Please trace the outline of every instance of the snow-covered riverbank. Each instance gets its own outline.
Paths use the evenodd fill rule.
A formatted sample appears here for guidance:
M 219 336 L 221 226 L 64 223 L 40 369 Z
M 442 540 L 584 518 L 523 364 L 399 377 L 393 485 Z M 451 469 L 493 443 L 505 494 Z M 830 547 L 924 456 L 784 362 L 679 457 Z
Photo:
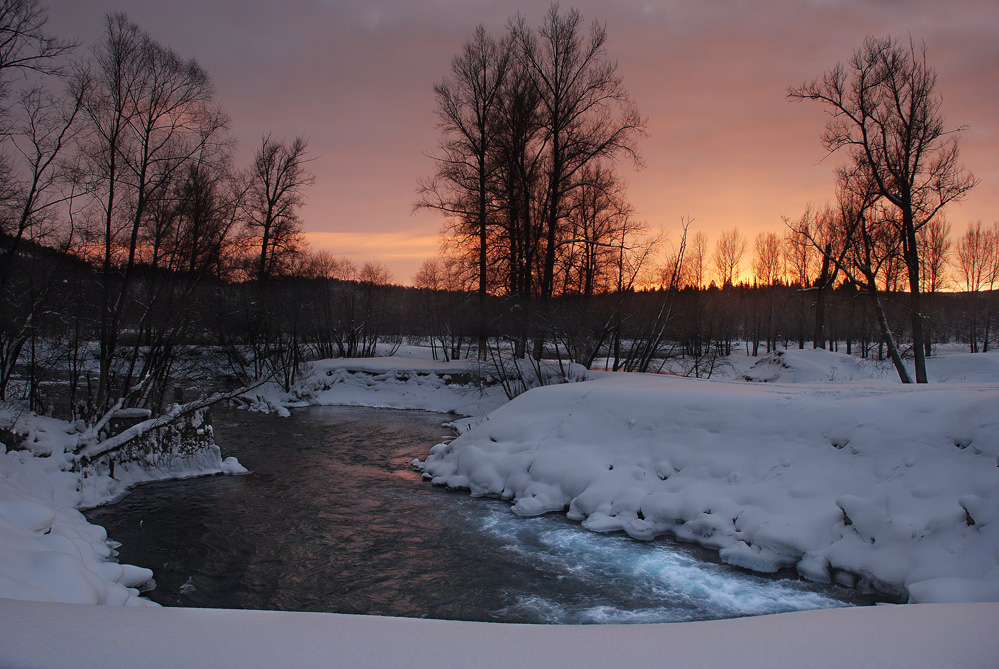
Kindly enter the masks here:
M 880 590 L 913 601 L 999 601 L 999 389 L 996 354 L 936 359 L 936 374 L 953 380 L 921 387 L 868 379 L 836 381 L 863 371 L 855 360 L 828 352 L 791 350 L 762 359 L 736 381 L 709 381 L 660 375 L 611 375 L 594 381 L 536 389 L 497 410 L 484 423 L 449 444 L 436 445 L 425 462 L 417 464 L 434 483 L 510 500 L 514 512 L 526 516 L 562 510 L 594 531 L 624 531 L 640 540 L 665 535 L 717 549 L 723 561 L 765 573 L 792 566 L 808 579 Z
M 312 405 L 360 406 L 382 408 L 427 410 L 481 419 L 508 400 L 501 385 L 492 377 L 493 365 L 466 359 L 444 362 L 431 359 L 429 349 L 407 346 L 396 355 L 374 358 L 320 360 L 309 363 L 308 368 L 290 392 L 286 392 L 276 383 L 265 384 L 242 398 L 248 409 L 287 415 L 287 409 Z M 580 379 L 585 375 L 585 369 L 575 364 L 572 369 Z M 476 382 L 480 378 L 485 382 L 481 385 Z
M 118 464 L 113 478 L 107 470 L 91 466 L 73 471 L 73 451 L 82 438 L 76 426 L 67 422 L 29 414 L 16 415 L 9 409 L 0 407 L 0 425 L 13 427 L 20 443 L 0 446 L 0 597 L 86 604 L 147 605 L 152 603 L 140 597 L 138 588 L 155 576 L 150 569 L 118 564 L 113 558 L 113 548 L 103 528 L 89 524 L 79 510 L 107 503 L 137 484 L 149 481 L 224 473 L 236 474 L 246 472 L 233 458 L 223 460 L 217 445 L 190 453 L 162 454 L 153 462 Z

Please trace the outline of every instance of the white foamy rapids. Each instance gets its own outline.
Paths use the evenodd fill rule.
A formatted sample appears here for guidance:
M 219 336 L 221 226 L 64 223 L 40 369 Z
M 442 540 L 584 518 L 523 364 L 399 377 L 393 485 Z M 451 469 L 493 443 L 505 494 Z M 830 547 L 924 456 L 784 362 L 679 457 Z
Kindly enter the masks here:
M 553 588 L 547 592 L 520 593 L 512 583 L 505 590 L 514 602 L 503 612 L 542 622 L 567 624 L 678 622 L 847 606 L 846 602 L 815 592 L 812 585 L 800 581 L 757 576 L 726 565 L 703 562 L 683 548 L 660 542 L 637 542 L 625 536 L 596 534 L 553 516 L 524 519 L 497 507 L 481 528 L 501 545 L 501 549 L 515 556 L 515 562 L 525 569 L 542 569 L 553 574 Z

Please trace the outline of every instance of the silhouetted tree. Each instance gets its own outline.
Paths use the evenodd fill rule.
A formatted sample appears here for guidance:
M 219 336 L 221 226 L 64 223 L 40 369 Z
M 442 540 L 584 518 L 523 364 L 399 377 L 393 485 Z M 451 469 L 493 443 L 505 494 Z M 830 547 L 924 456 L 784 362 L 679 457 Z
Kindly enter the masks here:
M 214 89 L 206 72 L 193 60 L 182 60 L 176 53 L 153 40 L 121 12 L 107 15 L 104 36 L 93 52 L 93 62 L 77 71 L 75 88 L 81 92 L 87 127 L 82 147 L 86 185 L 99 218 L 99 236 L 94 240 L 99 253 L 102 290 L 99 311 L 99 380 L 96 396 L 97 411 L 104 411 L 116 397 L 128 397 L 133 391 L 130 383 L 123 383 L 118 369 L 120 334 L 128 308 L 149 309 L 149 305 L 132 304 L 129 297 L 140 255 L 140 234 L 150 213 L 149 207 L 181 178 L 190 160 L 222 140 L 227 118 L 214 101 Z M 134 394 L 126 402 L 138 401 Z
M 440 210 L 455 221 L 459 234 L 468 234 L 476 239 L 478 357 L 485 360 L 487 336 L 485 310 L 489 284 L 489 225 L 497 206 L 491 193 L 496 177 L 497 165 L 495 157 L 500 129 L 501 96 L 510 64 L 510 45 L 508 41 L 498 42 L 486 34 L 484 26 L 476 27 L 474 37 L 464 43 L 462 53 L 452 59 L 450 75 L 434 87 L 437 103 L 437 114 L 442 132 L 441 146 L 442 154 L 434 157 L 439 167 L 433 179 L 421 184 L 418 206 Z
M 967 321 L 969 343 L 971 352 L 988 351 L 991 332 L 993 294 L 985 299 L 984 315 L 982 305 L 982 293 L 986 291 L 993 292 L 999 285 L 999 221 L 990 227 L 984 227 L 979 220 L 970 226 L 957 242 L 955 266 L 960 279 L 960 287 L 966 292 L 967 306 L 965 317 Z
M 917 383 L 926 382 L 919 248 L 917 232 L 926 225 L 948 204 L 963 197 L 976 183 L 975 178 L 958 164 L 958 131 L 946 128 L 941 110 L 941 98 L 936 92 L 936 72 L 926 64 L 926 46 L 906 45 L 891 37 L 880 38 L 868 37 L 846 66 L 837 65 L 820 79 L 789 89 L 789 98 L 819 101 L 830 109 L 832 116 L 821 139 L 830 153 L 845 149 L 850 158 L 849 172 L 861 171 L 870 190 L 869 206 L 885 201 L 893 211 L 889 219 L 898 227 L 899 249 L 907 274 L 910 294 L 910 316 Z
M 563 13 L 557 5 L 552 5 L 538 30 L 529 29 L 521 16 L 513 21 L 512 30 L 516 46 L 515 53 L 540 101 L 538 121 L 546 156 L 542 164 L 545 187 L 543 214 L 544 235 L 542 239 L 544 254 L 540 270 L 540 298 L 549 301 L 554 293 L 557 249 L 561 238 L 569 193 L 583 185 L 582 172 L 588 165 L 624 154 L 639 162 L 634 140 L 644 131 L 645 123 L 624 88 L 615 63 L 606 58 L 607 31 L 605 26 L 595 22 L 587 33 L 583 30 L 581 14 L 573 8 Z M 540 358 L 544 337 L 536 337 L 535 357 Z
M 1 0 L 0 5 L 0 97 L 5 96 L 9 90 L 11 71 L 33 71 L 45 74 L 52 74 L 60 72 L 62 64 L 58 58 L 66 54 L 74 48 L 74 44 L 47 34 L 46 27 L 48 19 L 46 10 L 38 0 Z
M 298 217 L 298 209 L 304 202 L 306 187 L 314 183 L 314 176 L 306 169 L 307 157 L 307 142 L 300 136 L 289 145 L 272 139 L 270 135 L 264 135 L 255 155 L 246 196 L 244 230 L 250 248 L 255 250 L 255 261 L 251 276 L 264 284 L 268 279 L 285 271 L 301 244 L 302 223 Z
M 762 331 L 766 333 L 766 349 L 768 354 L 777 348 L 778 332 L 778 286 L 783 283 L 784 264 L 782 239 L 774 232 L 758 233 L 755 240 L 752 267 L 755 284 L 764 291 L 763 301 L 765 308 L 758 316 L 763 318 L 760 322 Z M 755 345 L 759 338 L 754 338 L 754 355 L 757 355 Z
M 717 277 L 723 287 L 732 286 L 741 271 L 741 262 L 748 246 L 746 238 L 741 235 L 736 227 L 731 230 L 723 232 L 716 244 L 713 259 Z
M 946 269 L 948 265 L 952 244 L 950 239 L 951 225 L 942 215 L 932 219 L 917 231 L 917 242 L 921 266 L 920 272 L 921 290 L 925 293 L 933 293 L 942 289 L 946 282 Z

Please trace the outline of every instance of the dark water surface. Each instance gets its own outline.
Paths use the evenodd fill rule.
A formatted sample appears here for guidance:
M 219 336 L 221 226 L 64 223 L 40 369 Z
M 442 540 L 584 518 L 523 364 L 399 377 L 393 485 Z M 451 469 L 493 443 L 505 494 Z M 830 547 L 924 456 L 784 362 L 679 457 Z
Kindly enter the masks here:
M 119 560 L 153 569 L 157 587 L 144 595 L 167 606 L 313 611 L 489 621 L 555 623 L 659 622 L 712 619 L 861 603 L 852 591 L 809 584 L 799 580 L 761 577 L 715 562 L 707 551 L 663 541 L 639 542 L 622 535 L 597 535 L 557 514 L 525 519 L 512 514 L 506 502 L 471 498 L 465 492 L 449 492 L 424 482 L 409 464 L 448 434 L 442 414 L 348 407 L 317 407 L 294 411 L 290 419 L 226 409 L 215 414 L 215 434 L 225 456 L 235 455 L 252 473 L 245 476 L 220 476 L 140 485 L 119 502 L 86 512 L 89 521 L 103 526 L 120 545 Z

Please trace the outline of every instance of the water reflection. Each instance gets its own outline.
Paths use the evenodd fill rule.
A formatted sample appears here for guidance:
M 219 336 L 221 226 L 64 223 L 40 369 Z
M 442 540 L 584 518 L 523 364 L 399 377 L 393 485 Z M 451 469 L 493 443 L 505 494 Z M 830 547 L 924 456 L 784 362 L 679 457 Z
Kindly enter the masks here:
M 759 577 L 702 559 L 704 552 L 663 542 L 640 543 L 619 535 L 596 535 L 559 516 L 516 518 L 506 502 L 476 499 L 430 486 L 408 467 L 413 457 L 424 457 L 430 446 L 441 439 L 443 416 L 429 413 L 324 406 L 298 411 L 289 419 L 227 410 L 216 415 L 216 436 L 226 455 L 235 455 L 253 473 L 240 477 L 216 477 L 142 485 L 116 504 L 86 513 L 120 543 L 121 561 L 153 568 L 158 586 L 146 595 L 164 605 L 334 612 L 489 621 L 570 623 L 696 620 L 845 605 L 855 593 L 818 587 L 798 581 Z

